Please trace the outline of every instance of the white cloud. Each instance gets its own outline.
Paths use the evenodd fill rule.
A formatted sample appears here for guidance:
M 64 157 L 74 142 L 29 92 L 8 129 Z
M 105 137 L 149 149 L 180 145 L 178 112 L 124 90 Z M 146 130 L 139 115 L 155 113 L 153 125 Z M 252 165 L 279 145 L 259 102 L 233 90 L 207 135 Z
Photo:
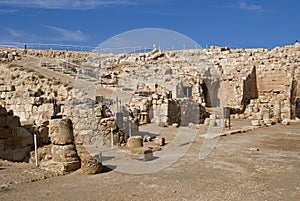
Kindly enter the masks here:
M 16 42 L 31 41 L 29 42 L 38 41 L 40 38 L 38 36 L 33 33 L 29 32 L 25 30 L 17 29 L 7 27 L 2 29 L 4 30 L 0 36 L 0 42 L 7 42 L 12 41 Z
M 29 31 L 21 30 L 22 29 L 5 28 L 2 30 L 6 31 L 1 35 L 0 36 L 0 41 L 22 41 L 37 42 L 42 41 L 55 42 L 53 41 L 60 42 L 82 42 L 86 41 L 88 37 L 81 31 L 79 30 L 69 30 L 62 28 L 54 26 L 43 26 L 47 28 L 47 35 L 36 35 L 36 34 Z
M 248 4 L 244 2 L 242 2 L 239 4 L 239 8 L 244 10 L 255 11 L 260 11 L 262 10 L 262 6 L 260 5 L 252 4 Z
M 53 40 L 58 41 L 73 41 L 80 42 L 85 41 L 87 37 L 86 38 L 85 34 L 81 32 L 83 31 L 77 30 L 69 30 L 58 27 L 52 26 L 45 26 L 48 28 L 52 30 L 54 30 L 57 35 L 57 36 L 54 37 Z
M 0 14 L 7 14 L 14 13 L 18 11 L 17 9 L 0 9 Z
M 132 5 L 139 4 L 139 0 L 0 0 L 0 5 L 8 5 L 22 7 L 42 8 L 51 9 L 93 9 L 99 7 L 111 5 Z
M 5 30 L 9 35 L 11 38 L 22 38 L 24 36 L 24 32 L 22 32 L 22 31 L 9 28 L 5 28 Z

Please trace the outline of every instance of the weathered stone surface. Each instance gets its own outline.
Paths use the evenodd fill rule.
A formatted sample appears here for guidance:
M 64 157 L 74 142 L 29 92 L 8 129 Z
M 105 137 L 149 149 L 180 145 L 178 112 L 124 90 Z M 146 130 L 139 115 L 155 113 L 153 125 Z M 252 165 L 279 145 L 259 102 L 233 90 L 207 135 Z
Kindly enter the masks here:
M 26 129 L 22 127 L 17 127 L 16 131 L 17 131 L 18 140 L 21 144 L 22 147 L 27 147 L 27 146 L 31 147 L 33 144 L 33 135 Z
M 45 161 L 47 162 L 40 163 L 39 167 L 43 169 L 54 171 L 57 171 L 58 173 L 65 174 L 80 169 L 81 165 L 80 161 L 64 162 L 54 162 L 51 160 L 49 161 Z
M 3 125 L 0 125 L 0 158 L 7 160 L 18 161 L 28 161 L 29 157 L 29 153 L 33 144 L 33 137 L 29 131 L 25 128 L 24 127 L 20 127 L 20 121 L 19 117 L 13 115 L 13 112 L 6 112 L 6 109 L 4 107 L 0 106 L 2 115 L 0 115 L 0 123 Z
M 79 158 L 76 151 L 75 146 L 74 144 L 70 144 L 66 145 L 52 145 L 51 149 L 52 157 L 53 161 L 56 162 L 66 162 L 79 161 Z
M 134 136 L 130 137 L 127 141 L 127 147 L 132 148 L 144 147 L 143 146 L 143 138 L 140 136 Z
M 20 126 L 20 118 L 17 116 L 8 115 L 7 117 L 8 125 L 10 128 L 14 128 Z
M 265 124 L 269 126 L 273 124 L 272 120 L 270 119 L 265 119 L 263 120 L 264 124 Z
M 6 108 L 4 108 L 1 104 L 0 106 L 0 116 L 6 116 L 7 115 L 7 111 Z
M 11 129 L 9 128 L 1 128 L 0 131 L 0 139 L 7 139 L 12 136 Z
M 74 143 L 73 129 L 71 120 L 69 119 L 55 119 L 49 121 L 49 136 L 52 143 L 57 145 L 61 145 L 70 144 Z
M 143 137 L 143 142 L 150 142 L 152 139 L 150 136 L 146 135 Z
M 261 120 L 252 120 L 251 123 L 253 126 L 261 126 Z
M 43 145 L 48 144 L 50 143 L 49 130 L 50 129 L 46 126 L 43 126 L 39 128 L 38 143 L 39 145 Z
M 283 119 L 281 123 L 283 124 L 281 125 L 289 125 L 290 123 L 289 119 Z
M 153 159 L 153 153 L 152 149 L 145 147 L 138 147 L 140 148 L 135 148 L 130 150 L 132 154 L 133 154 L 138 158 L 145 160 L 145 161 Z
M 27 147 L 15 149 L 11 152 L 13 152 L 13 156 L 12 160 L 15 161 L 28 161 L 30 156 L 29 153 L 31 151 L 31 147 L 28 147 L 27 145 Z
M 42 147 L 38 147 L 38 159 L 39 163 L 47 162 L 48 161 L 52 160 L 52 153 L 51 151 L 52 145 L 46 145 Z M 33 152 L 30 152 L 30 158 L 29 162 L 31 163 L 35 163 L 35 151 L 31 151 Z
M 166 145 L 165 144 L 165 138 L 160 137 L 156 137 L 154 140 L 155 145 L 162 146 Z
M 3 116 L 0 115 L 0 128 L 8 127 L 7 126 L 7 117 L 5 115 Z
M 3 159 L 11 161 L 13 160 L 13 149 L 5 149 L 1 151 L 0 154 L 0 158 Z
M 81 157 L 81 170 L 84 174 L 88 174 L 88 175 L 92 174 L 96 174 L 101 172 L 102 168 L 102 164 L 100 160 L 97 158 L 93 156 L 89 155 L 83 155 L 85 156 Z

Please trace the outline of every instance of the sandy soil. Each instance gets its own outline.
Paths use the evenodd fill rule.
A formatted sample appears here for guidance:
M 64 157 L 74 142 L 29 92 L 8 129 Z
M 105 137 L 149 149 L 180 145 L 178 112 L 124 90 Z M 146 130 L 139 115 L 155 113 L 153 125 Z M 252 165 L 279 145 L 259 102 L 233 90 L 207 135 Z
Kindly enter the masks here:
M 40 170 L 29 164 L 0 161 L 0 200 L 119 200 L 216 200 L 300 200 L 300 122 L 293 122 L 290 126 L 277 125 L 270 127 L 261 128 L 245 133 L 221 137 L 217 145 L 208 157 L 202 160 L 198 158 L 199 151 L 204 139 L 198 135 L 187 152 L 176 162 L 167 168 L 153 173 L 136 175 L 123 173 L 105 167 L 101 174 L 87 176 L 83 175 L 79 171 L 63 176 L 55 176 L 55 174 Z M 174 134 L 174 128 L 165 128 L 164 133 Z M 110 162 L 104 161 L 105 165 Z

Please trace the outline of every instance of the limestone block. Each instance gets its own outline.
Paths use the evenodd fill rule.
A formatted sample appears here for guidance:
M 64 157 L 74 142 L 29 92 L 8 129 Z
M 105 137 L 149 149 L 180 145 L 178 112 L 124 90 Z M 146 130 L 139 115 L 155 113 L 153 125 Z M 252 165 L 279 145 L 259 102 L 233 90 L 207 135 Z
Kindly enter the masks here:
M 154 144 L 160 146 L 164 146 L 165 144 L 165 138 L 160 137 L 156 137 L 154 140 Z
M 12 161 L 13 159 L 13 149 L 5 149 L 2 151 L 0 151 L 0 159 L 2 159 Z
M 210 124 L 210 118 L 205 118 L 204 123 L 204 125 L 209 126 Z
M 29 154 L 31 149 L 30 145 L 29 147 L 26 147 L 15 149 L 12 150 L 13 154 L 13 156 L 12 160 L 15 161 L 20 161 L 18 162 L 27 161 L 29 158 Z
M 87 135 L 91 135 L 95 132 L 92 130 L 79 130 L 78 133 L 78 135 L 83 136 Z
M 158 100 L 157 101 L 157 105 L 160 105 L 164 102 L 162 101 L 164 100 L 160 99 Z
M 252 120 L 251 123 L 253 126 L 261 126 L 261 120 Z
M 4 144 L 5 140 L 0 140 L 0 152 L 4 151 Z
M 45 121 L 44 121 L 41 123 L 43 127 L 45 127 L 49 126 L 49 121 L 47 120 Z
M 10 137 L 11 137 L 11 129 L 7 128 L 0 128 L 0 139 L 6 139 Z
M 20 121 L 27 121 L 25 112 L 18 112 L 18 115 L 20 119 Z
M 107 124 L 107 128 L 110 129 L 112 128 L 113 130 L 116 129 L 116 125 L 115 121 L 108 121 Z
M 150 136 L 146 135 L 143 137 L 143 142 L 150 142 L 152 139 Z
M 1 99 L 6 99 L 6 93 L 4 92 L 2 92 L 0 96 Z
M 84 174 L 88 174 L 87 175 L 100 173 L 102 169 L 102 164 L 100 159 L 96 157 L 89 155 L 85 155 L 81 157 L 81 170 Z
M 130 148 L 134 148 L 143 147 L 143 138 L 140 136 L 133 136 L 129 138 L 127 142 L 127 146 Z
M 102 116 L 101 107 L 96 107 L 95 109 L 95 113 L 96 117 L 100 117 L 101 119 Z
M 262 120 L 263 118 L 263 116 L 261 112 L 258 112 L 254 113 L 253 117 L 254 115 L 254 119 L 258 120 Z
M 9 149 L 15 149 L 20 148 L 22 147 L 22 143 L 20 139 L 16 137 L 11 137 L 5 140 L 4 146 L 6 150 Z
M 33 144 L 33 136 L 26 128 L 22 127 L 18 127 L 16 130 L 17 136 L 16 140 L 18 140 L 21 144 L 20 148 L 21 147 L 25 147 L 34 145 Z
M 7 117 L 5 116 L 0 116 L 0 129 L 3 128 L 7 127 Z M 0 137 L 1 135 L 1 129 L 0 131 Z
M 44 127 L 39 128 L 38 137 L 37 135 L 38 139 L 38 144 L 41 145 L 48 144 L 50 142 L 49 133 L 49 128 L 47 127 L 42 126 Z
M 52 145 L 51 149 L 52 157 L 54 162 L 67 162 L 78 161 L 79 159 L 76 151 L 75 146 L 74 144 L 70 144 L 68 145 Z
M 210 119 L 209 124 L 209 126 L 213 127 L 217 126 L 217 122 L 216 119 Z
M 6 116 L 7 114 L 7 110 L 3 107 L 0 105 L 0 116 Z
M 263 113 L 263 120 L 267 120 L 270 119 L 270 114 L 268 112 L 266 113 L 267 112 Z
M 281 123 L 283 124 L 281 125 L 289 125 L 290 123 L 289 119 L 283 119 Z
M 145 104 L 141 105 L 140 106 L 140 110 L 143 111 L 147 111 L 147 105 Z
M 70 144 L 74 143 L 74 141 L 72 123 L 70 119 L 54 119 L 49 121 L 49 134 L 50 140 L 53 144 L 60 145 Z
M 188 128 L 195 129 L 196 128 L 194 123 L 189 123 L 188 126 Z
M 113 117 L 109 117 L 107 118 L 103 118 L 100 120 L 100 124 L 102 124 L 109 121 L 114 121 L 114 118 Z
M 51 149 L 52 145 L 46 145 L 42 147 L 38 147 L 38 160 L 39 162 L 52 160 L 52 156 Z M 29 162 L 34 163 L 35 163 L 35 151 L 31 151 L 30 154 L 30 158 Z
M 10 128 L 15 128 L 19 126 L 20 126 L 20 118 L 17 116 L 8 115 L 7 118 L 7 123 Z
M 263 119 L 264 124 L 268 125 L 268 126 L 272 125 L 272 120 L 270 119 Z
M 31 112 L 32 110 L 32 105 L 30 104 L 25 104 L 25 112 Z
M 59 173 L 63 174 L 74 171 L 80 169 L 81 164 L 80 161 L 64 162 L 57 162 L 51 161 L 48 161 L 40 163 L 39 167 L 42 169 L 50 170 L 59 172 Z
M 142 158 L 141 159 L 145 160 L 145 161 L 153 159 L 153 150 L 149 148 L 145 147 L 138 147 L 140 148 L 135 148 L 130 150 L 132 154 L 139 155 L 137 156 Z

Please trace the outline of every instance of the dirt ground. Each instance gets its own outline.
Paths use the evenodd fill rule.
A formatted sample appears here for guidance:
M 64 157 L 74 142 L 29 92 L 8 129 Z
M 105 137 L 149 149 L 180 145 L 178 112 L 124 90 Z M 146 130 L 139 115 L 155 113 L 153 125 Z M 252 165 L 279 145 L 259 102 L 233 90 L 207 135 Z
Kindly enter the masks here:
M 138 175 L 122 173 L 105 167 L 102 173 L 88 176 L 82 175 L 79 171 L 63 176 L 37 169 L 32 164 L 18 163 L 12 163 L 0 160 L 0 200 L 109 200 L 186 200 L 190 201 L 219 200 L 268 200 L 272 201 L 281 200 L 300 200 L 300 122 L 294 122 L 287 126 L 278 124 L 270 127 L 259 128 L 249 132 L 226 136 L 220 138 L 217 145 L 208 157 L 200 160 L 198 154 L 204 139 L 197 135 L 187 152 L 176 162 L 165 169 L 147 174 Z M 172 135 L 174 128 L 165 128 L 163 132 Z M 104 160 L 104 165 L 109 162 Z

